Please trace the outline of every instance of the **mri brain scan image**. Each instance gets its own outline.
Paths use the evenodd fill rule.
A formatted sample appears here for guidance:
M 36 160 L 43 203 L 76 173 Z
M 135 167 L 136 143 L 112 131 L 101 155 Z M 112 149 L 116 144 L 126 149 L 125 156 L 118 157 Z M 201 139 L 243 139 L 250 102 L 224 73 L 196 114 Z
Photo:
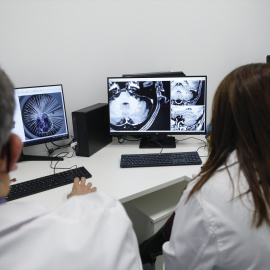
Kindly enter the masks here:
M 170 102 L 166 96 L 163 84 L 160 80 L 155 82 L 151 81 L 129 81 L 127 82 L 111 82 L 109 85 L 109 94 L 110 118 L 111 130 L 147 130 L 152 125 L 156 118 L 160 109 L 161 104 Z
M 203 106 L 172 106 L 171 109 L 171 129 L 173 130 L 186 131 L 198 131 L 203 130 L 204 126 L 204 121 L 205 107 Z
M 200 97 L 204 98 L 204 88 L 202 80 L 196 79 L 186 80 L 184 77 L 182 80 L 172 81 L 171 86 L 171 130 L 176 131 L 199 131 L 204 130 L 205 124 L 205 106 L 200 104 Z
M 64 114 L 62 106 L 61 99 L 57 98 L 57 94 L 52 95 L 48 94 L 37 94 L 39 95 L 28 96 L 24 96 L 20 97 L 20 106 L 21 106 L 24 129 L 26 138 L 32 138 L 49 136 L 54 135 L 58 133 L 62 127 L 64 122 Z
M 201 95 L 202 81 L 200 80 L 188 80 L 183 79 L 182 81 L 173 81 L 171 85 L 171 104 L 174 105 L 195 105 L 199 99 Z

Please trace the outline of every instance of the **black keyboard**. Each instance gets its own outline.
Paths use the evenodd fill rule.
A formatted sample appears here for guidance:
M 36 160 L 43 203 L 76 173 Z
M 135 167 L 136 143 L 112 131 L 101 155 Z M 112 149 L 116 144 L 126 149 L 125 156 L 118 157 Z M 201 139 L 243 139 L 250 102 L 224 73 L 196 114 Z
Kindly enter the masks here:
M 120 166 L 121 168 L 142 167 L 165 166 L 191 165 L 198 165 L 202 164 L 201 158 L 199 156 L 197 152 L 177 152 L 173 153 L 164 153 L 158 154 L 160 153 L 150 154 L 129 154 L 121 155 L 121 159 Z
M 79 167 L 77 168 L 58 173 L 38 178 L 17 184 L 11 185 L 11 189 L 9 194 L 6 198 L 7 201 L 10 201 L 41 192 L 52 189 L 72 183 L 73 183 L 75 177 L 80 177 L 90 178 L 93 176 L 83 167 Z

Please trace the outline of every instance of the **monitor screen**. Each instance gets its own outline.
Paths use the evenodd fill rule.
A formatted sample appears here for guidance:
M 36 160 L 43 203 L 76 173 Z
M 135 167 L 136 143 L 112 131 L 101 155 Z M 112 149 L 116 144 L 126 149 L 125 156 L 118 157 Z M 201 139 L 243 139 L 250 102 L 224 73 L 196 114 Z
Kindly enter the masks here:
M 116 136 L 130 135 L 145 136 L 159 135 L 164 137 L 168 135 L 182 135 L 189 134 L 197 135 L 206 133 L 206 112 L 207 76 L 187 76 L 183 77 L 167 77 L 161 78 L 157 77 L 145 78 L 115 78 L 109 77 L 107 81 L 108 87 L 109 118 L 110 120 L 110 134 Z
M 24 146 L 28 146 L 65 139 L 69 137 L 64 101 L 63 88 L 61 84 L 57 85 L 53 85 L 30 87 L 16 88 L 14 92 L 15 96 L 16 107 L 14 115 L 14 127 L 12 131 L 20 137 Z

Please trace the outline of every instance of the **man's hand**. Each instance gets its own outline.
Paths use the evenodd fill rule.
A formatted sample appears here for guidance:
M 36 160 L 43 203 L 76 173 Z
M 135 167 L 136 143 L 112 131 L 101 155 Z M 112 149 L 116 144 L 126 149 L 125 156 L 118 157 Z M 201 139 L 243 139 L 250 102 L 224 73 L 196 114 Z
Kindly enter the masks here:
M 74 180 L 74 182 L 71 193 L 67 195 L 67 199 L 75 195 L 83 195 L 94 192 L 98 189 L 96 187 L 92 187 L 92 183 L 90 181 L 86 186 L 86 178 L 84 177 L 81 178 L 81 181 L 77 176 Z

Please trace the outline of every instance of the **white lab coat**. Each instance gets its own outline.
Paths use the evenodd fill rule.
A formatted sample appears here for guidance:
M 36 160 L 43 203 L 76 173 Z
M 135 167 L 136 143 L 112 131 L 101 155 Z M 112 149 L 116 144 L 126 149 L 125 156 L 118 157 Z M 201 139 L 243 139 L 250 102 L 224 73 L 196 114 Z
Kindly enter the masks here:
M 234 185 L 234 190 L 225 166 L 220 167 L 216 172 L 195 196 L 192 196 L 189 201 L 185 204 L 188 195 L 197 180 L 192 181 L 188 186 L 176 208 L 176 212 L 170 241 L 165 243 L 163 247 L 165 270 L 195 270 L 199 269 L 206 270 L 216 269 L 221 270 L 270 270 L 270 228 L 265 224 L 257 229 L 251 226 L 253 210 L 254 208 L 250 194 L 242 197 L 242 200 L 238 198 L 239 192 L 244 192 L 248 189 L 246 181 L 242 173 L 238 181 L 238 166 L 236 152 L 233 152 L 227 162 Z M 234 192 L 234 200 L 231 200 Z
M 137 270 L 142 268 L 136 236 L 132 228 L 132 224 L 121 204 L 115 199 L 101 192 L 96 192 L 82 196 L 75 196 L 71 198 L 61 206 L 53 209 L 36 203 L 20 202 L 11 202 L 0 205 L 0 270 L 7 270 L 19 269 L 26 270 L 36 270 L 40 269 L 49 270 L 79 270 L 83 269 L 94 270 Z

